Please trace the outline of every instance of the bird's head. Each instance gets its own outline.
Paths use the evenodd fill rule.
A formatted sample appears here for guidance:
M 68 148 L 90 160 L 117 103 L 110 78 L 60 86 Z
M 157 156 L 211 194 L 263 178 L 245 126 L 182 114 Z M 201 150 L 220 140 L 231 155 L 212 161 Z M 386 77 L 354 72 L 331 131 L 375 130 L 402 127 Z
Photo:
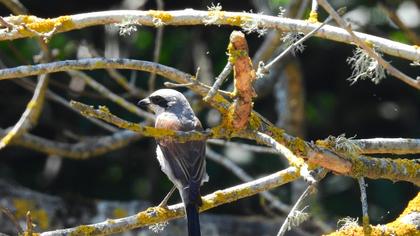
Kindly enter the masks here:
M 171 89 L 161 89 L 154 92 L 147 97 L 139 101 L 137 104 L 140 108 L 147 110 L 148 109 L 152 110 L 156 115 L 158 115 L 164 112 L 171 112 L 177 114 L 188 112 L 193 112 L 187 100 L 183 94 L 175 90 Z

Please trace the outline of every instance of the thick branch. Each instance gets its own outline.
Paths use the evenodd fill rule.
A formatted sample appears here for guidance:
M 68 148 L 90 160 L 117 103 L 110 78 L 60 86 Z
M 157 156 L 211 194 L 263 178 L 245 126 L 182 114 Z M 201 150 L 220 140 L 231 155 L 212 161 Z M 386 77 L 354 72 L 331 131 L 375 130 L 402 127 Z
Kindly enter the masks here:
M 123 10 L 96 12 L 67 16 L 63 16 L 51 19 L 44 19 L 31 16 L 14 16 L 5 18 L 10 24 L 19 25 L 24 22 L 31 31 L 25 30 L 24 26 L 19 26 L 12 30 L 4 29 L 0 29 L 0 40 L 10 40 L 25 37 L 31 37 L 36 36 L 35 32 L 41 33 L 56 33 L 69 31 L 97 25 L 114 24 L 124 22 L 128 19 L 132 22 L 140 25 L 155 26 L 156 19 L 160 20 L 166 25 L 220 25 L 243 26 L 252 23 L 257 23 L 259 28 L 274 29 L 285 31 L 295 31 L 307 33 L 316 28 L 319 23 L 311 23 L 307 21 L 251 13 L 219 11 L 202 11 L 187 9 L 186 10 L 170 11 L 145 11 Z M 407 45 L 382 38 L 362 33 L 355 33 L 362 40 L 366 40 L 370 41 L 382 51 L 387 54 L 413 61 L 420 61 L 420 50 L 413 46 Z M 327 39 L 352 44 L 352 37 L 344 30 L 338 27 L 330 26 L 325 26 L 323 29 L 317 32 L 316 36 Z
M 328 150 L 329 149 L 320 148 L 319 152 L 312 152 L 308 153 L 308 159 L 309 163 L 316 164 L 333 171 L 336 173 L 356 177 L 366 177 L 374 179 L 384 178 L 395 181 L 408 181 L 420 186 L 420 159 L 401 159 L 379 158 L 370 157 L 361 155 L 352 157 L 348 155 L 344 156 L 339 155 Z
M 360 147 L 362 155 L 363 154 L 387 153 L 392 154 L 420 154 L 420 139 L 393 138 L 373 138 L 371 139 L 365 139 L 351 140 L 354 144 Z
M 152 207 L 135 215 L 123 218 L 110 220 L 90 225 L 84 225 L 72 228 L 65 229 L 46 232 L 39 234 L 42 236 L 55 236 L 72 235 L 80 233 L 87 232 L 91 235 L 105 235 L 122 232 L 132 229 L 154 224 L 182 217 L 185 213 L 182 204 L 177 204 L 168 207 L 168 209 L 157 207 Z M 212 193 L 203 197 L 203 204 L 200 209 L 200 211 L 205 211 L 209 209 L 247 197 L 252 196 L 261 192 L 278 187 L 299 178 L 299 174 L 295 167 L 290 167 L 286 169 L 256 180 Z

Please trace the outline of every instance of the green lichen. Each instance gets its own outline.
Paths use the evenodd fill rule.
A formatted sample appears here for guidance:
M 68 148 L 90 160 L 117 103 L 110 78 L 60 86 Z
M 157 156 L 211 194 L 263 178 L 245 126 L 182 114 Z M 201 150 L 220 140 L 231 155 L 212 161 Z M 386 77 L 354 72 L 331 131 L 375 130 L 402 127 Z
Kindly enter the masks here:
M 300 156 L 306 156 L 307 154 L 307 146 L 304 140 L 303 140 L 298 137 L 297 137 L 290 143 L 289 148 L 293 153 L 295 153 Z
M 231 43 L 229 43 L 228 48 L 228 60 L 231 64 L 235 64 L 237 58 L 242 57 L 248 57 L 248 52 L 247 50 L 235 49 L 234 45 Z
M 80 235 L 87 236 L 92 235 L 93 232 L 95 232 L 96 228 L 92 226 L 84 225 L 80 225 L 82 226 L 78 226 L 74 231 L 70 233 L 70 236 L 82 236 Z

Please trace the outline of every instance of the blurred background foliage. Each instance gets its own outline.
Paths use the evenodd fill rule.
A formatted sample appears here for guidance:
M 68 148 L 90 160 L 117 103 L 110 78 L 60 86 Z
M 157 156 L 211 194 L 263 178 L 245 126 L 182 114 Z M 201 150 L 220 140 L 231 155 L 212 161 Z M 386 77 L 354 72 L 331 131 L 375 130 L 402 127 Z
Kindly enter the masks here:
M 361 81 L 351 86 L 346 80 L 352 72 L 345 59 L 352 55 L 353 46 L 312 37 L 305 44 L 305 51 L 290 59 L 297 65 L 297 73 L 303 76 L 304 108 L 302 128 L 305 140 L 314 140 L 344 133 L 359 138 L 392 137 L 420 138 L 420 93 L 397 79 L 389 77 L 377 85 L 367 81 Z M 119 200 L 145 199 L 157 204 L 172 186 L 161 171 L 155 158 L 155 143 L 151 138 L 145 138 L 119 150 L 84 161 L 59 159 L 56 175 L 48 175 L 46 171 L 49 158 L 44 154 L 17 147 L 9 147 L 0 151 L 0 178 L 11 180 L 35 190 L 59 196 Z M 56 50 L 56 60 L 75 59 L 80 45 L 87 43 L 96 49 L 100 55 L 148 60 L 152 61 L 156 30 L 150 27 L 139 27 L 129 36 L 119 36 L 108 32 L 119 30 L 109 26 L 88 28 L 53 36 L 49 43 L 50 48 Z M 194 75 L 197 66 L 193 53 L 193 44 L 204 43 L 206 55 L 210 58 L 214 77 L 222 70 L 226 62 L 226 48 L 232 27 L 199 26 L 189 27 L 168 27 L 164 29 L 163 44 L 159 62 Z M 413 44 L 409 37 L 389 20 L 383 6 L 399 14 L 411 31 L 418 34 L 420 22 L 420 1 L 388 1 L 336 0 L 331 2 L 337 7 L 345 5 L 357 30 L 404 43 Z M 330 175 L 320 183 L 319 191 L 310 208 L 312 212 L 334 226 L 336 220 L 345 216 L 361 217 L 358 183 L 352 178 Z M 47 100 L 39 123 L 30 133 L 61 142 L 73 142 L 91 136 L 105 135 L 110 133 L 95 126 L 56 103 Z M 418 190 L 414 185 L 402 182 L 396 183 L 380 180 L 368 181 L 368 198 L 373 223 L 384 223 L 396 217 Z M 155 1 L 85 0 L 62 1 L 46 0 L 21 0 L 31 14 L 41 17 L 49 17 L 112 9 L 124 9 L 127 2 L 137 3 L 141 9 L 156 9 Z M 236 149 L 213 146 L 220 153 L 231 158 L 255 178 L 285 168 L 283 162 L 276 156 L 265 154 L 257 154 Z M 11 81 L 2 81 L 0 88 L 0 111 L 0 126 L 4 128 L 12 126 L 19 118 L 32 94 Z M 68 99 L 79 100 L 92 105 L 107 105 L 114 114 L 132 121 L 142 121 L 138 117 L 121 108 L 87 88 L 80 93 L 72 91 L 68 87 L 70 79 L 66 73 L 51 74 L 50 89 Z M 34 38 L 0 42 L 0 59 L 4 67 L 11 67 L 34 63 L 33 57 L 40 51 Z M 208 161 L 209 182 L 202 189 L 203 194 L 238 184 L 240 180 L 218 164 Z M 289 0 L 276 0 L 258 1 L 249 0 L 245 1 L 219 1 L 225 11 L 259 11 L 255 6 L 266 6 L 271 11 L 265 14 L 277 14 L 279 6 L 287 6 Z M 261 202 L 258 196 L 246 199 L 211 210 L 211 212 L 244 215 L 267 215 L 260 206 Z M 274 109 L 278 101 L 274 92 L 275 86 L 255 101 L 255 109 L 276 124 L 280 115 Z M 206 10 L 212 1 L 177 0 L 164 2 L 167 10 L 191 8 Z M 187 92 L 205 127 L 214 126 L 214 113 L 201 103 L 199 98 Z M 121 94 L 125 92 L 102 70 L 87 72 L 115 93 Z M 419 75 L 419 69 L 411 66 L 408 61 L 393 57 L 384 58 L 411 76 Z M 147 90 L 148 73 L 121 71 L 128 78 L 135 78 L 134 82 L 137 87 Z M 293 189 L 288 185 L 272 191 L 285 203 L 292 204 Z M 255 34 L 247 35 L 251 56 L 257 51 L 264 39 Z M 0 5 L 0 15 L 5 16 L 11 13 Z M 138 101 L 138 97 L 130 96 L 126 98 L 134 103 Z M 164 80 L 158 77 L 158 87 L 162 87 Z M 321 10 L 319 18 L 323 19 L 327 16 Z M 117 50 L 109 45 L 114 42 L 118 45 Z

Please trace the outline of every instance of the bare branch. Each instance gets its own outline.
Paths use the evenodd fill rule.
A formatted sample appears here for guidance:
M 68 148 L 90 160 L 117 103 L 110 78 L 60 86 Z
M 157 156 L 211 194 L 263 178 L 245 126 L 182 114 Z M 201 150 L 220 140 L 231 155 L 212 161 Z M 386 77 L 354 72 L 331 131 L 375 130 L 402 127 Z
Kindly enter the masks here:
M 379 62 L 390 74 L 404 82 L 415 88 L 420 90 L 420 79 L 413 79 L 403 73 L 394 67 L 389 63 L 382 58 L 379 54 L 374 52 L 372 48 L 365 43 L 366 39 L 361 38 L 351 29 L 350 25 L 343 20 L 339 15 L 326 0 L 318 0 L 319 4 L 323 6 L 324 8 L 337 23 L 349 33 L 353 41 L 364 50 L 373 58 Z M 370 42 L 375 46 L 378 46 L 374 42 Z
M 206 154 L 209 159 L 214 161 L 221 165 L 230 171 L 235 175 L 241 180 L 244 182 L 248 182 L 254 180 L 251 176 L 242 169 L 232 161 L 228 158 L 225 158 L 208 147 L 206 150 Z M 290 207 L 282 202 L 278 200 L 278 198 L 269 192 L 261 192 L 260 195 L 268 201 L 275 208 L 284 213 L 288 212 L 290 211 Z
M 232 70 L 233 65 L 229 62 L 228 62 L 220 74 L 217 76 L 213 85 L 206 96 L 202 99 L 207 102 L 213 98 L 217 91 L 220 87 L 226 78 L 228 77 Z
M 298 199 L 286 218 L 277 234 L 277 236 L 281 236 L 285 234 L 284 233 L 292 228 L 292 226 L 296 226 L 303 222 L 304 221 L 309 217 L 308 213 L 303 213 L 304 209 L 300 210 L 303 200 L 307 198 L 315 190 L 313 185 L 309 185 L 305 190 Z
M 0 211 L 8 217 L 6 218 L 10 218 L 9 219 L 15 226 L 17 230 L 18 234 L 22 234 L 23 233 L 23 229 L 22 228 L 18 222 L 18 220 L 16 218 L 9 209 L 4 207 L 1 204 L 0 207 Z
M 129 83 L 126 77 L 113 68 L 105 68 L 111 78 L 115 80 L 116 83 L 126 90 L 131 94 L 137 97 L 142 97 L 146 96 L 146 91 L 133 85 Z M 101 55 L 95 50 L 93 46 L 88 46 L 89 52 L 95 57 L 101 57 Z
M 420 139 L 393 138 L 373 138 L 371 139 L 359 139 L 351 140 L 354 144 L 360 147 L 362 154 L 374 154 L 385 153 L 402 155 L 407 154 L 420 154 Z
M 8 145 L 14 138 L 19 136 L 24 133 L 25 133 L 30 129 L 36 124 L 41 113 L 44 101 L 46 91 L 48 84 L 48 75 L 40 75 L 39 79 L 32 98 L 28 103 L 26 108 L 24 112 L 19 120 L 7 134 L 7 135 L 3 137 L 0 141 L 0 149 L 1 149 Z
M 17 15 L 22 14 L 28 14 L 28 11 L 22 3 L 18 0 L 0 0 L 0 4 L 1 3 L 13 12 L 13 14 Z
M 368 206 L 366 190 L 367 185 L 363 177 L 359 177 L 358 180 L 361 196 L 360 197 L 362 208 L 362 222 L 364 230 L 365 235 L 369 235 L 371 230 L 369 224 Z
M 74 77 L 78 77 L 82 79 L 92 88 L 98 92 L 105 97 L 119 105 L 129 111 L 141 117 L 145 118 L 149 120 L 154 120 L 154 116 L 151 114 L 142 110 L 139 108 L 134 104 L 114 93 L 88 75 L 82 72 L 78 71 L 70 71 L 67 73 Z
M 241 149 L 259 153 L 266 153 L 280 155 L 282 154 L 280 153 L 273 148 L 262 146 L 252 145 L 244 143 L 241 143 L 223 140 L 215 139 L 211 139 L 207 140 L 207 143 L 224 146 L 229 146 L 241 148 Z
M 46 96 L 50 99 L 65 107 L 79 115 L 82 115 L 78 111 L 69 106 L 69 101 L 48 89 L 46 92 Z M 110 132 L 116 132 L 120 130 L 100 120 L 88 117 L 87 120 L 100 127 Z M 31 91 L 35 89 L 35 84 L 25 77 L 24 79 L 18 80 L 14 80 L 15 83 L 24 88 Z
M 155 26 L 153 19 L 160 18 L 167 25 L 225 25 L 240 26 L 249 22 L 258 22 L 260 27 L 267 29 L 275 29 L 285 31 L 295 31 L 307 33 L 318 27 L 318 24 L 310 23 L 306 21 L 250 13 L 221 11 L 202 11 L 187 9 L 186 10 L 170 11 L 145 11 L 123 10 L 108 11 L 80 14 L 49 19 L 45 19 L 34 17 L 28 17 L 27 27 L 42 33 L 51 32 L 52 26 L 57 24 L 63 26 L 53 33 L 63 32 L 99 25 L 120 23 L 129 18 L 141 25 L 148 26 Z M 416 61 L 420 60 L 420 51 L 416 47 L 400 43 L 370 35 L 361 33 L 354 33 L 362 40 L 366 40 L 370 41 L 384 53 L 412 61 Z M 352 41 L 352 37 L 342 29 L 334 26 L 325 26 L 322 30 L 317 32 L 316 36 L 331 40 L 342 42 L 350 44 Z M 32 32 L 26 31 L 22 28 L 16 27 L 11 32 L 6 29 L 0 30 L 0 40 L 10 40 L 25 37 L 37 36 Z M 6 17 L 5 20 L 16 25 L 23 20 L 20 15 L 19 16 Z
M 53 141 L 27 133 L 13 140 L 10 144 L 12 146 L 19 146 L 27 148 L 50 155 L 66 158 L 79 159 L 86 159 L 97 156 L 122 148 L 135 141 L 140 139 L 141 135 L 128 130 L 124 130 L 115 133 L 111 135 L 89 139 L 73 144 Z M 0 128 L 0 137 L 4 135 L 5 131 Z
M 157 63 L 159 62 L 159 58 L 162 45 L 163 34 L 164 30 L 164 26 L 162 24 L 162 26 L 157 28 L 157 29 L 153 54 L 153 62 Z M 148 84 L 148 88 L 150 93 L 154 91 L 155 89 L 156 72 L 152 72 L 149 77 Z M 164 3 L 163 0 L 156 0 L 157 5 L 157 9 L 160 11 L 162 11 L 164 7 Z

